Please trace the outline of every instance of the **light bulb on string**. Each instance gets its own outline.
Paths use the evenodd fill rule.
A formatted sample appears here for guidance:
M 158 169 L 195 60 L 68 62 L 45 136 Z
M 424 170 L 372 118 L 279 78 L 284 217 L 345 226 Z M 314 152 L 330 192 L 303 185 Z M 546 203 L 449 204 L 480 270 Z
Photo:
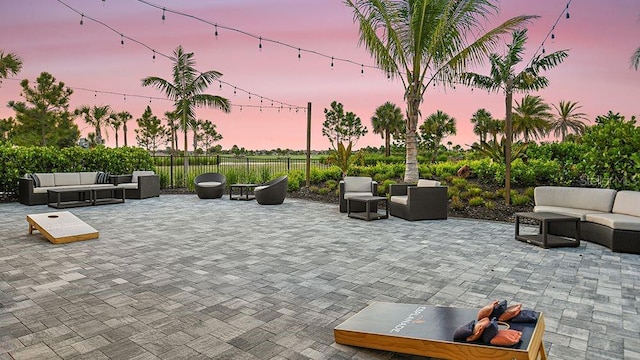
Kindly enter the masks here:
M 555 39 L 555 34 L 553 33 L 552 32 L 551 37 L 552 40 Z
M 215 34 L 214 32 L 216 39 L 218 36 L 218 30 L 217 25 L 214 25 L 215 29 Z
M 219 84 L 219 88 L 222 89 L 222 84 L 221 81 Z
M 545 49 L 543 46 L 542 50 L 542 54 L 545 54 Z
M 162 16 L 161 18 L 164 24 L 165 18 L 166 20 L 165 13 L 165 8 L 163 8 L 162 11 Z
M 153 51 L 152 59 L 155 60 L 156 58 L 156 54 L 155 50 L 151 50 Z
M 153 103 L 152 102 L 152 100 L 150 97 L 149 99 L 149 104 Z
M 301 50 L 302 49 L 298 48 L 298 59 L 301 59 Z
M 237 94 L 236 87 L 234 87 L 234 95 L 236 95 Z
M 248 96 L 249 100 L 251 100 L 252 96 L 251 98 L 251 94 L 249 91 Z
M 331 60 L 331 68 L 333 71 L 334 65 L 334 57 L 332 57 Z
M 259 41 L 259 50 L 262 50 L 262 40 L 260 36 Z
M 121 45 L 124 45 L 124 37 L 122 33 L 121 36 Z
M 568 11 L 566 14 L 566 19 L 569 19 L 570 17 L 570 15 Z
M 83 20 L 84 16 L 82 13 L 81 16 L 80 25 L 83 25 Z

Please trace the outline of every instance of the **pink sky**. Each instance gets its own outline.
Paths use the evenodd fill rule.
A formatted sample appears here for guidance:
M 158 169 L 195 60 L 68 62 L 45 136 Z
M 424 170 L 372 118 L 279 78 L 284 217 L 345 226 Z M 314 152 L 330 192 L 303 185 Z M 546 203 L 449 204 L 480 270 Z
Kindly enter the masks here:
M 330 146 L 322 134 L 323 110 L 334 100 L 343 103 L 346 110 L 357 114 L 370 131 L 356 146 L 383 146 L 383 140 L 372 132 L 370 119 L 377 107 L 389 100 L 405 109 L 402 86 L 374 69 L 366 69 L 363 76 L 359 66 L 336 61 L 332 70 L 329 59 L 303 52 L 299 60 L 297 50 L 266 42 L 260 51 L 256 39 L 221 28 L 216 39 L 213 26 L 177 14 L 167 13 L 165 22 L 161 20 L 162 11 L 135 0 L 63 0 L 71 7 L 164 54 L 170 55 L 178 45 L 195 54 L 197 70 L 217 70 L 224 74 L 221 80 L 253 93 L 252 98 L 242 91 L 234 95 L 232 87 L 213 85 L 208 92 L 228 98 L 234 105 L 230 114 L 207 108 L 197 109 L 198 118 L 213 121 L 224 138 L 219 142 L 225 150 L 235 145 L 249 149 L 306 149 L 306 115 L 304 111 L 250 108 L 245 105 L 260 105 L 260 96 L 306 108 L 307 102 L 312 102 L 312 149 L 324 150 Z M 148 99 L 165 96 L 155 89 L 141 87 L 140 80 L 148 75 L 171 79 L 171 61 L 159 55 L 153 60 L 151 51 L 129 40 L 122 45 L 118 34 L 86 18 L 80 26 L 80 16 L 57 1 L 10 0 L 0 2 L 0 49 L 17 54 L 25 64 L 16 79 L 29 79 L 31 83 L 45 70 L 70 87 L 143 96 L 143 98 L 76 90 L 71 98 L 71 108 L 107 104 L 117 111 L 127 110 L 135 117 L 129 122 L 128 143 L 135 146 L 135 119 L 141 116 L 147 104 L 159 118 L 172 107 L 172 102 Z M 570 56 L 563 64 L 545 73 L 550 80 L 550 86 L 536 94 L 552 105 L 564 100 L 577 101 L 590 120 L 611 110 L 626 116 L 639 115 L 640 73 L 629 68 L 629 59 L 640 43 L 640 4 L 635 0 L 581 0 L 572 2 L 569 9 L 570 19 L 562 18 L 555 29 L 555 40 L 548 40 L 544 46 L 547 52 L 568 48 Z M 201 18 L 207 21 L 331 56 L 369 65 L 375 64 L 364 48 L 358 46 L 358 27 L 353 23 L 351 10 L 338 0 L 231 0 L 178 2 L 163 0 L 150 0 L 154 4 Z M 466 147 L 476 140 L 469 118 L 477 109 L 486 108 L 497 118 L 504 118 L 504 95 L 459 87 L 455 89 L 429 88 L 421 108 L 424 117 L 440 109 L 457 119 L 458 135 L 444 140 Z M 518 14 L 541 15 L 529 28 L 526 60 L 530 59 L 567 3 L 559 0 L 502 1 L 500 13 L 491 21 L 496 24 Z M 0 103 L 5 104 L 10 100 L 21 101 L 19 81 L 7 79 L 0 86 Z M 83 136 L 94 130 L 79 118 L 77 122 Z M 0 106 L 0 119 L 15 115 L 5 106 Z M 110 128 L 106 145 L 114 147 L 115 139 Z M 487 66 L 470 70 L 488 75 Z

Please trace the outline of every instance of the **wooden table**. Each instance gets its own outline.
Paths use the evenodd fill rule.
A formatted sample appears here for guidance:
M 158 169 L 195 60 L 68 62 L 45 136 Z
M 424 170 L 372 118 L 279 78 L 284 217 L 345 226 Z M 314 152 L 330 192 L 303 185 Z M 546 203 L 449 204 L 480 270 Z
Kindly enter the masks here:
M 99 237 L 99 232 L 95 229 L 78 218 L 66 210 L 61 212 L 52 212 L 37 214 L 27 215 L 27 220 L 29 224 L 29 234 L 33 234 L 33 230 L 39 231 L 46 239 L 55 244 L 67 243 L 77 241 L 93 239 Z
M 576 217 L 547 212 L 519 212 L 515 214 L 515 239 L 545 248 L 560 247 L 576 247 L 580 246 L 580 218 Z M 552 235 L 548 233 L 550 222 L 571 222 L 575 224 L 575 238 L 569 238 L 561 236 Z M 520 222 L 521 218 L 539 221 L 539 234 L 527 235 L 520 234 Z
M 381 219 L 385 219 L 389 217 L 389 211 L 388 198 L 380 196 L 357 196 L 359 197 L 346 198 L 347 206 L 347 213 L 348 217 L 355 218 L 368 221 L 373 220 Z M 352 207 L 352 202 L 356 203 L 359 202 L 365 204 L 365 212 L 355 212 L 351 211 Z M 384 202 L 385 209 L 386 209 L 384 213 L 378 213 L 378 202 Z
M 230 200 L 243 200 L 247 201 L 255 198 L 253 191 L 260 184 L 231 184 L 230 189 L 229 196 Z M 234 194 L 234 190 L 239 190 L 239 194 Z
M 334 328 L 335 342 L 341 344 L 444 359 L 465 360 L 469 359 L 480 360 L 545 360 L 546 356 L 542 340 L 545 326 L 543 314 L 538 312 L 538 321 L 534 323 L 510 323 L 511 329 L 522 331 L 522 341 L 514 347 L 503 347 L 473 343 L 453 342 L 453 334 L 456 328 L 467 323 L 476 318 L 479 309 L 431 306 L 416 304 L 403 304 L 378 302 L 372 304 Z

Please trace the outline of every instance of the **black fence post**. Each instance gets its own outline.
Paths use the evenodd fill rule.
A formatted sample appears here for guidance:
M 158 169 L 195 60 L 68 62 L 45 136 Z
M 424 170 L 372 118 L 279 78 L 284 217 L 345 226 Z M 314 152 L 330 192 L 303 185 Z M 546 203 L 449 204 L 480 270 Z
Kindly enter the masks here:
M 170 188 L 174 189 L 174 170 L 173 172 L 174 166 L 174 156 L 172 153 L 170 156 Z

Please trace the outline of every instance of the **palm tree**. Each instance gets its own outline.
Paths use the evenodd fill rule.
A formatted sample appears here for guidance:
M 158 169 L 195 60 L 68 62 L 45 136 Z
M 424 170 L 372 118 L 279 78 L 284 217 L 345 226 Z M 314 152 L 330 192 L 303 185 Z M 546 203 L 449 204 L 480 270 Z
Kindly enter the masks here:
M 353 9 L 354 21 L 360 25 L 360 43 L 364 45 L 373 56 L 378 66 L 391 77 L 397 77 L 401 79 L 404 89 L 404 96 L 407 104 L 406 133 L 406 161 L 404 182 L 417 183 L 418 174 L 416 134 L 420 108 L 429 85 L 439 83 L 449 86 L 466 67 L 481 62 L 484 58 L 498 43 L 501 35 L 511 32 L 533 17 L 529 16 L 516 16 L 482 35 L 469 44 L 467 39 L 482 32 L 482 24 L 490 14 L 498 11 L 498 0 L 468 0 L 462 1 L 440 0 L 345 0 L 346 5 Z
M 84 115 L 85 122 L 95 128 L 94 137 L 95 135 L 95 144 L 99 145 L 104 144 L 104 140 L 102 136 L 102 128 L 106 128 L 111 121 L 115 117 L 109 105 L 97 106 L 90 107 L 85 105 L 75 111 L 76 115 Z
M 569 54 L 564 50 L 554 52 L 544 56 L 538 55 L 534 56 L 524 69 L 516 74 L 515 66 L 523 61 L 522 56 L 525 49 L 524 45 L 528 38 L 526 29 L 521 29 L 513 32 L 512 41 L 508 46 L 507 53 L 503 56 L 493 53 L 489 57 L 491 68 L 489 76 L 472 73 L 466 73 L 462 75 L 463 83 L 491 91 L 503 91 L 505 95 L 505 106 L 506 110 L 505 123 L 505 203 L 510 204 L 511 160 L 512 124 L 512 97 L 514 91 L 524 92 L 541 89 L 549 85 L 548 78 L 540 75 L 540 71 L 550 69 L 561 63 Z
M 201 73 L 195 69 L 194 53 L 185 53 L 182 46 L 178 46 L 171 58 L 173 62 L 173 82 L 154 76 L 144 78 L 142 81 L 142 86 L 153 86 L 164 92 L 169 99 L 174 101 L 174 111 L 180 119 L 184 133 L 184 175 L 185 187 L 188 171 L 188 161 L 187 152 L 188 148 L 187 135 L 187 127 L 194 122 L 196 118 L 195 113 L 195 108 L 203 106 L 222 109 L 221 110 L 227 114 L 230 110 L 230 104 L 228 99 L 218 96 L 203 93 L 209 85 L 222 76 L 220 72 L 212 70 Z
M 471 119 L 471 123 L 474 124 L 473 133 L 479 136 L 479 143 L 486 142 L 486 138 L 489 131 L 490 123 L 493 119 L 491 113 L 483 108 L 478 110 L 472 115 Z
M 114 129 L 115 141 L 115 148 L 119 147 L 119 142 L 118 131 L 122 125 L 122 121 L 117 117 L 117 114 L 113 114 L 115 115 L 109 120 L 108 126 L 109 125 Z
M 391 137 L 396 136 L 403 130 L 404 118 L 401 109 L 391 102 L 386 102 L 377 108 L 374 115 L 371 119 L 374 134 L 380 134 L 385 141 L 385 156 L 390 156 L 390 149 Z
M 441 110 L 437 110 L 437 112 L 430 115 L 420 127 L 420 135 L 426 144 L 432 155 L 431 163 L 437 159 L 437 153 L 443 138 L 447 136 L 456 134 L 456 119 L 445 113 Z
M 178 145 L 177 131 L 179 128 L 179 116 L 174 111 L 168 111 L 164 113 L 166 121 L 167 121 L 167 125 L 169 129 L 171 140 L 171 148 L 174 153 L 177 151 Z
M 0 51 L 0 79 L 4 79 L 17 74 L 22 68 L 22 62 L 18 56 L 12 53 L 5 54 L 4 51 Z
M 551 128 L 553 131 L 555 136 L 561 136 L 561 141 L 564 141 L 566 136 L 570 130 L 579 135 L 583 133 L 586 127 L 583 120 L 586 120 L 586 114 L 581 112 L 576 112 L 583 106 L 579 106 L 577 102 L 566 101 L 560 101 L 559 106 L 553 105 L 558 115 L 551 121 Z
M 122 111 L 116 114 L 115 115 L 116 119 L 119 121 L 123 129 L 124 145 L 126 148 L 127 144 L 127 122 L 132 119 L 132 115 L 127 111 Z M 116 134 L 115 136 L 116 144 L 116 148 L 118 145 L 118 141 L 117 130 L 119 129 L 115 129 Z
M 528 143 L 532 139 L 539 139 L 547 135 L 552 127 L 550 122 L 553 117 L 550 111 L 551 107 L 543 101 L 542 97 L 536 96 L 525 95 L 519 104 L 517 99 L 512 120 L 513 132 L 514 135 L 522 135 L 524 143 Z

